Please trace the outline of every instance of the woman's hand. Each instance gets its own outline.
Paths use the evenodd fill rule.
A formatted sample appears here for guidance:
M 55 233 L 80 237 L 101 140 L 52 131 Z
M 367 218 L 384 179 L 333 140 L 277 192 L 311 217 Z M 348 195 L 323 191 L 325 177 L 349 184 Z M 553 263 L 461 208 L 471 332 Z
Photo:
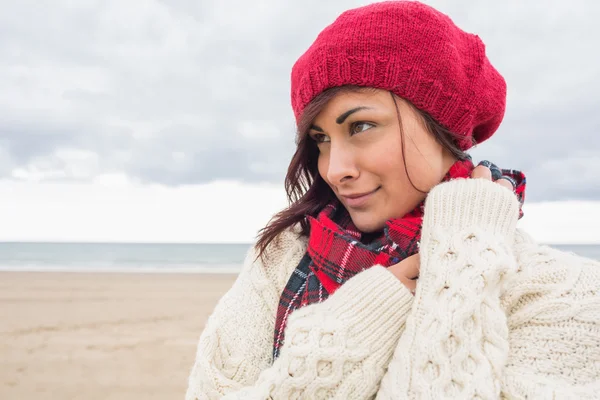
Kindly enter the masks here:
M 418 253 L 413 255 L 406 258 L 398 263 L 391 266 L 387 269 L 391 272 L 414 294 L 416 289 L 416 282 L 419 275 L 420 259 Z
M 507 176 L 503 176 L 501 170 L 488 161 L 482 161 L 474 169 L 471 175 L 472 178 L 486 179 L 492 181 L 494 181 L 498 184 L 512 191 L 516 190 L 515 189 L 516 183 L 512 178 Z
M 388 268 L 414 295 L 419 274 L 420 263 L 419 254 L 417 253 Z M 472 172 L 471 177 L 475 179 L 485 179 L 496 182 L 498 184 L 512 191 L 515 191 L 515 182 L 509 176 L 503 176 L 500 170 L 488 161 L 482 161 Z

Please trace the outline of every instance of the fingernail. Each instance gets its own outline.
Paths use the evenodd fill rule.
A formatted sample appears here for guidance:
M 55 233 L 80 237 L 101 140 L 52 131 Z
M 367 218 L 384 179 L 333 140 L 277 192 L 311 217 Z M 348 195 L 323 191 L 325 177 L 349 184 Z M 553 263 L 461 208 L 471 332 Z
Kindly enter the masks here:
M 496 165 L 491 162 L 487 160 L 483 160 L 477 165 L 481 165 L 487 168 L 491 171 L 492 179 L 495 180 L 499 179 L 502 175 L 501 171 Z
M 491 162 L 487 160 L 482 160 L 484 161 L 480 161 L 478 165 L 479 167 L 479 165 L 483 166 L 487 168 L 491 168 L 492 164 Z
M 492 164 L 492 168 L 490 168 L 490 169 L 492 173 L 492 179 L 495 180 L 500 179 L 502 176 L 502 172 L 497 166 Z
M 498 179 L 504 179 L 510 182 L 513 187 L 513 189 L 516 189 L 517 183 L 515 179 L 509 176 L 502 176 Z

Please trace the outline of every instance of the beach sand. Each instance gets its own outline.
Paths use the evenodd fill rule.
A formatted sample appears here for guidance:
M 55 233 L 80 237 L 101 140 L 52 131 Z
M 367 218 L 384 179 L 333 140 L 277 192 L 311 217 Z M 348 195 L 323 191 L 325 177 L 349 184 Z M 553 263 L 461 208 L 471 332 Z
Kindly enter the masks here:
M 217 301 L 233 282 L 234 275 L 176 274 L 129 274 L 0 272 L 0 400 L 81 399 L 183 399 L 189 371 L 193 363 L 198 339 L 206 321 Z

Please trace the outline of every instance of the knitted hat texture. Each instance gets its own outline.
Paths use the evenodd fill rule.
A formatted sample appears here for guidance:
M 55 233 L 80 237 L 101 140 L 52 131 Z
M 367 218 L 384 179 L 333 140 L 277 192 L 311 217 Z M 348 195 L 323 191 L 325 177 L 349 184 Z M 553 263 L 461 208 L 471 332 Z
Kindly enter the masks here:
M 457 27 L 448 16 L 420 2 L 402 0 L 381 2 L 346 11 L 320 33 L 312 45 L 293 65 L 291 80 L 291 99 L 295 117 L 299 121 L 306 106 L 318 95 L 329 88 L 347 85 L 378 88 L 390 91 L 414 104 L 419 109 L 426 112 L 442 125 L 460 137 L 458 143 L 462 150 L 466 150 L 472 146 L 473 138 L 478 144 L 489 138 L 498 128 L 504 116 L 506 100 L 506 82 L 486 57 L 484 44 L 478 36 L 464 31 Z

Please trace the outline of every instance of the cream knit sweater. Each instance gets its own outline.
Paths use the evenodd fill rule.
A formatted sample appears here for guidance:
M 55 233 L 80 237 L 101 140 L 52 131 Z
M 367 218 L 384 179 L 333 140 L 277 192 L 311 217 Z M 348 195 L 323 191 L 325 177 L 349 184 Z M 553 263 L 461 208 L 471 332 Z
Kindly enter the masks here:
M 195 362 L 190 375 L 186 399 L 488 399 L 583 399 L 600 398 L 600 263 L 535 244 L 528 236 L 516 229 L 518 205 L 514 195 L 499 185 L 480 179 L 461 179 L 438 185 L 429 194 L 426 202 L 420 251 L 421 270 L 415 297 L 383 266 L 374 266 L 356 275 L 325 301 L 299 309 L 290 316 L 280 357 L 272 363 L 272 351 L 275 317 L 280 295 L 290 275 L 305 252 L 306 241 L 290 230 L 270 247 L 264 263 L 251 251 L 236 282 L 218 303 L 200 338 Z

